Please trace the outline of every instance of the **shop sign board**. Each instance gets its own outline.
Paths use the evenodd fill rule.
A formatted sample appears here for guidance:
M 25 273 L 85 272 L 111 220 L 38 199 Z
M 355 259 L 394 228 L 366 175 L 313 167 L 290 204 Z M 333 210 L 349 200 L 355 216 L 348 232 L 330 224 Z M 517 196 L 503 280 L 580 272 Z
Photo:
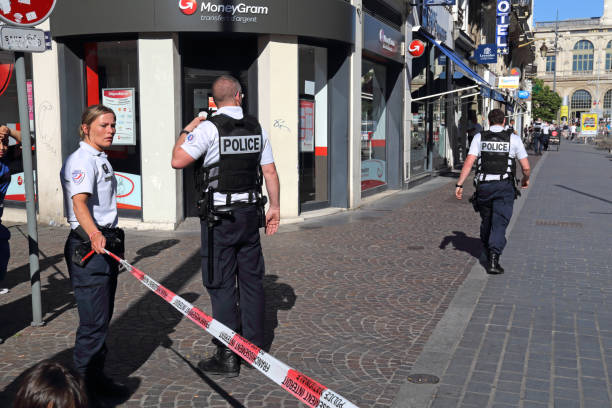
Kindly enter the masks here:
M 102 91 L 102 104 L 112 109 L 116 116 L 116 133 L 114 138 L 113 145 L 136 145 L 135 118 L 135 88 L 104 88 Z
M 31 28 L 17 27 L 8 25 L 0 26 L 0 48 L 9 51 L 32 52 L 43 52 L 47 49 L 46 44 L 45 32 L 43 30 Z
M 563 118 L 563 117 L 568 118 L 569 116 L 569 106 L 565 105 L 562 105 L 560 109 L 560 117 Z
M 475 59 L 478 64 L 486 64 L 497 63 L 497 48 L 496 44 L 480 44 L 475 51 Z
M 520 77 L 514 76 L 506 76 L 504 77 L 499 77 L 498 80 L 498 88 L 503 89 L 518 89 L 520 84 Z
M 516 76 L 520 77 L 521 76 L 521 72 L 520 68 L 516 67 L 514 67 L 510 69 L 509 74 L 511 76 Z
M 315 136 L 314 127 L 315 121 L 314 123 L 315 102 L 308 100 L 300 99 L 299 103 L 300 107 L 299 147 L 300 152 L 314 152 L 314 146 Z
M 496 42 L 498 54 L 503 55 L 507 55 L 509 52 L 508 38 L 508 34 L 510 22 L 510 15 L 511 7 L 510 0 L 497 0 L 496 15 Z
M 519 90 L 517 95 L 519 99 L 528 99 L 530 96 L 530 92 L 525 90 Z
M 409 54 L 414 57 L 419 57 L 424 54 L 425 49 L 425 45 L 422 41 L 418 40 L 413 40 L 409 45 L 408 50 Z
M 582 136 L 594 136 L 597 134 L 598 122 L 598 114 L 594 113 L 582 113 L 581 116 L 581 132 L 580 132 Z
M 401 32 L 376 19 L 368 14 L 364 14 L 363 45 L 364 49 L 385 57 L 402 63 L 401 46 L 403 39 Z
M 446 18 L 447 16 L 443 13 L 450 14 L 444 9 L 439 9 L 431 7 L 424 6 L 422 10 L 422 27 L 431 35 L 437 40 L 441 42 L 446 42 L 448 34 L 447 28 L 447 24 L 442 25 L 441 22 L 447 23 Z
M 8 24 L 25 27 L 29 27 L 37 25 L 41 23 L 47 19 L 55 7 L 56 0 L 0 0 L 0 19 Z

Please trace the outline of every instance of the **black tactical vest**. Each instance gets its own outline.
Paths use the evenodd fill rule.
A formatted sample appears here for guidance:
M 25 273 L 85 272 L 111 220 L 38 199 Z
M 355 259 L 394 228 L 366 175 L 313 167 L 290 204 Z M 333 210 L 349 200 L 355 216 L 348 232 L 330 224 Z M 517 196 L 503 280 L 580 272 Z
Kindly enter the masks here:
M 263 148 L 263 139 L 261 126 L 255 117 L 245 115 L 242 119 L 238 120 L 223 114 L 213 116 L 209 120 L 218 128 L 219 138 L 219 161 L 201 169 L 196 175 L 196 185 L 200 192 L 211 189 L 217 192 L 227 194 L 228 206 L 231 194 L 242 193 L 249 193 L 249 201 L 255 202 L 262 185 L 262 177 L 260 165 L 260 161 Z
M 481 133 L 481 137 L 480 146 L 481 154 L 478 160 L 478 173 L 484 175 L 499 175 L 499 180 L 507 178 L 513 177 L 515 164 L 513 159 L 509 157 L 511 142 L 510 141 L 512 133 L 508 130 L 496 133 L 489 131 L 485 131 Z

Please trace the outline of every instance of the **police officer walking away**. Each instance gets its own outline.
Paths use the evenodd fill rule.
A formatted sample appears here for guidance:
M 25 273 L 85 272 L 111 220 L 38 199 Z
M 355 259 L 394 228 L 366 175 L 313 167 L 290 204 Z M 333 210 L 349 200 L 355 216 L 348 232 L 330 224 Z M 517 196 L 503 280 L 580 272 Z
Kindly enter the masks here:
M 129 393 L 128 387 L 115 382 L 104 374 L 103 369 L 107 352 L 106 341 L 109 325 L 113 312 L 117 284 L 118 264 L 103 252 L 105 248 L 119 255 L 123 256 L 123 230 L 116 228 L 118 220 L 116 199 L 117 185 L 113 170 L 103 150 L 111 146 L 115 132 L 116 117 L 111 109 L 102 105 L 92 105 L 83 112 L 80 130 L 81 141 L 78 149 L 66 159 L 60 173 L 64 197 L 64 210 L 71 228 L 65 247 L 65 255 L 79 315 L 79 326 L 77 330 L 74 351 L 74 366 L 84 377 L 90 393 L 106 396 L 126 397 Z M 82 260 L 91 250 L 96 251 L 94 255 L 82 262 Z
M 202 166 L 197 165 L 196 184 L 200 198 L 202 271 L 204 284 L 211 298 L 213 317 L 257 346 L 262 348 L 264 339 L 264 291 L 263 287 L 264 261 L 260 243 L 259 228 L 265 226 L 265 234 L 272 235 L 277 231 L 280 219 L 279 181 L 269 141 L 257 119 L 249 115 L 244 115 L 241 107 L 243 96 L 239 82 L 231 76 L 221 76 L 213 82 L 212 93 L 218 110 L 207 122 L 201 117 L 196 118 L 182 130 L 173 150 L 171 166 L 176 169 L 184 168 L 202 157 Z M 216 355 L 200 362 L 197 367 L 204 372 L 233 378 L 239 374 L 240 358 L 218 341 Z M 269 210 L 264 214 L 265 197 L 261 195 L 262 177 L 265 181 L 270 200 Z
M 515 158 L 519 160 L 523 174 L 521 188 L 527 188 L 529 184 L 530 167 L 525 149 L 519 137 L 508 130 L 504 130 L 505 119 L 503 111 L 494 108 L 488 115 L 490 129 L 474 136 L 468 155 L 461 172 L 455 191 L 455 197 L 461 201 L 463 194 L 463 185 L 469 174 L 475 161 L 478 160 L 475 178 L 476 191 L 473 204 L 481 216 L 480 237 L 487 254 L 487 274 L 502 274 L 504 270 L 499 263 L 499 259 L 506 244 L 505 232 L 512 215 L 514 201 L 518 194 L 515 184 L 516 171 Z

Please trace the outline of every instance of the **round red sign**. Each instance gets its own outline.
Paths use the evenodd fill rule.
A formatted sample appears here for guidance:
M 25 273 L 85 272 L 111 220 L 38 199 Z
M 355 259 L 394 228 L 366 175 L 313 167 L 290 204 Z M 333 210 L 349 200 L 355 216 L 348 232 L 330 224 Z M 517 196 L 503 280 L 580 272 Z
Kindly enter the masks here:
M 179 0 L 179 8 L 183 13 L 187 15 L 191 15 L 195 13 L 197 9 L 197 4 L 196 0 Z
M 409 45 L 408 50 L 409 54 L 413 56 L 414 57 L 419 57 L 424 54 L 425 49 L 425 45 L 422 41 L 418 40 L 413 40 Z
M 47 19 L 53 10 L 56 0 L 0 0 L 0 20 L 12 25 L 25 26 L 35 26 Z

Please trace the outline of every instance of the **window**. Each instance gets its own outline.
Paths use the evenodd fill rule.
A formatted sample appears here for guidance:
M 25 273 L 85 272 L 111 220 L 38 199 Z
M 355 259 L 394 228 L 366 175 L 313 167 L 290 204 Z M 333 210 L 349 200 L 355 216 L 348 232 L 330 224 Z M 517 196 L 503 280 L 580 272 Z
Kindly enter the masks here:
M 571 109 L 591 109 L 591 96 L 589 92 L 585 90 L 578 90 L 572 95 L 571 104 Z
M 573 64 L 572 69 L 574 73 L 591 73 L 593 70 L 594 48 L 592 43 L 587 40 L 581 40 L 575 44 L 573 52 Z
M 387 184 L 386 169 L 386 126 L 387 122 L 386 99 L 386 67 L 363 59 L 362 65 L 361 96 L 362 103 L 361 130 L 361 187 L 362 191 Z
M 610 90 L 608 90 L 604 96 L 603 108 L 607 110 L 608 110 L 612 109 L 612 89 Z
M 612 41 L 611 41 L 607 44 L 606 51 L 606 58 L 605 67 L 606 71 L 612 71 Z
M 553 73 L 556 69 L 556 56 L 554 55 L 549 55 L 551 56 L 546 56 L 546 72 L 549 73 Z

